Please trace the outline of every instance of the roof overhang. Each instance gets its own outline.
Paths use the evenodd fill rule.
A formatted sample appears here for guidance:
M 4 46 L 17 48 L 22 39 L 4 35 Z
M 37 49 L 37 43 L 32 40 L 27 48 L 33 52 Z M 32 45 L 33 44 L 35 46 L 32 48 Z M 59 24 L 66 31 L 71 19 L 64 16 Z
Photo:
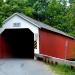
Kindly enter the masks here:
M 3 20 L 3 24 L 4 24 L 8 21 L 13 17 L 16 15 L 30 23 L 41 29 L 41 28 L 44 29 L 54 32 L 59 34 L 70 38 L 75 39 L 75 38 L 59 30 L 48 25 L 41 22 L 35 20 L 23 14 L 19 13 L 15 13 L 9 17 L 4 21 Z M 0 28 L 0 34 L 2 32 L 2 28 Z

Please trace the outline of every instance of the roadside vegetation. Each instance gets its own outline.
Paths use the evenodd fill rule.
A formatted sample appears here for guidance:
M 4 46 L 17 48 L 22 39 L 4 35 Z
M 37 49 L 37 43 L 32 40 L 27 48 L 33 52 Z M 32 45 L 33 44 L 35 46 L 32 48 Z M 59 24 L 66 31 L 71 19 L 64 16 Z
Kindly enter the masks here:
M 45 61 L 43 61 L 44 63 L 50 67 L 50 70 L 51 68 L 53 72 L 57 75 L 75 75 L 75 67 L 65 64 L 60 64 L 51 62 Z
M 58 75 L 75 75 L 75 69 L 73 68 L 72 70 L 71 66 L 64 64 L 58 65 L 60 64 L 56 65 L 50 65 L 50 68 Z

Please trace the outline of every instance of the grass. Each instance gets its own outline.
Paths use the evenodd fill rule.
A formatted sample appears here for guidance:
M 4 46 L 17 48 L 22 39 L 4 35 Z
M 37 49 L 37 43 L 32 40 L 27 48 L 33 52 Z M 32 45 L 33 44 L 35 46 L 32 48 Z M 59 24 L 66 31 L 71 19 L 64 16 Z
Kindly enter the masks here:
M 59 63 L 55 64 L 50 64 L 50 65 L 48 64 L 50 63 L 44 62 L 42 63 L 46 63 L 45 64 L 51 66 L 49 67 L 53 70 L 52 71 L 56 73 L 56 75 L 75 75 L 75 68 L 71 67 L 70 65 L 64 64 L 57 64 Z
M 59 65 L 50 65 L 50 68 L 58 75 L 75 75 L 75 69 L 71 69 L 71 66 L 63 64 L 61 65 L 57 64 Z

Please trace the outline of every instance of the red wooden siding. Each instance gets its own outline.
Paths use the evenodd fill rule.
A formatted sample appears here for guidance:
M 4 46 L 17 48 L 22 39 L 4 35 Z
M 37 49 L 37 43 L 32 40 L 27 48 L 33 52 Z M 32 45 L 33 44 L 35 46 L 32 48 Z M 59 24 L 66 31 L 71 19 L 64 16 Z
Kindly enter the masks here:
M 67 59 L 74 58 L 75 58 L 75 40 L 69 39 L 68 37 L 68 44 L 67 55 Z
M 41 29 L 39 29 L 39 33 L 40 37 L 39 35 L 40 41 L 40 54 L 45 54 L 46 55 L 55 57 L 65 59 L 65 53 L 68 53 L 66 57 L 66 59 L 70 58 L 75 56 L 75 55 L 72 55 L 73 51 L 74 50 L 71 51 L 70 49 L 75 46 L 75 41 L 71 39 L 70 39 L 67 37 L 63 36 L 59 34 L 58 34 L 48 31 Z M 69 44 L 68 48 L 66 48 L 66 41 L 68 38 Z M 67 52 L 64 51 L 67 49 Z M 70 55 L 72 56 L 69 56 Z
M 65 59 L 65 53 L 66 55 L 66 59 L 75 58 L 75 40 L 72 39 L 68 37 L 66 37 L 62 35 L 49 31 L 43 29 L 39 29 L 39 44 L 40 54 L 42 54 L 55 57 Z M 11 57 L 11 55 L 10 48 L 8 44 L 3 36 L 0 36 L 0 58 L 4 58 Z M 67 41 L 67 45 L 66 47 L 66 43 Z
M 10 56 L 9 50 L 9 46 L 8 46 L 7 42 L 6 42 L 4 37 L 0 36 L 0 58 L 6 58 Z

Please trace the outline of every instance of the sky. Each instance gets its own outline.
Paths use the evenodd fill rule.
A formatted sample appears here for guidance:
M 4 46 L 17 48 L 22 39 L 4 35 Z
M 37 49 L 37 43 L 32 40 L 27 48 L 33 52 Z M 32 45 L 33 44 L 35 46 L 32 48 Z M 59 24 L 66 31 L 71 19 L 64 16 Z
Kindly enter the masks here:
M 6 2 L 6 0 L 2 0 L 5 2 Z

